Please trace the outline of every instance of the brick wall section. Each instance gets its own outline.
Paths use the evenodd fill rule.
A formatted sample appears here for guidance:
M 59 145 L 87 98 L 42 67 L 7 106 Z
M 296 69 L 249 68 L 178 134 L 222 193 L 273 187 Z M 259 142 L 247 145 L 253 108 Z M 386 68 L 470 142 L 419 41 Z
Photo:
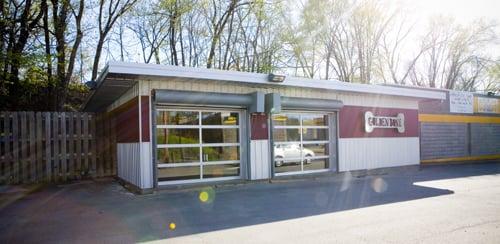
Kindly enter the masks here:
M 471 151 L 473 156 L 480 155 L 487 155 L 500 154 L 500 124 L 471 124 Z
M 430 159 L 469 156 L 468 133 L 468 124 L 464 123 L 421 123 L 420 127 L 421 131 L 421 159 L 423 160 Z

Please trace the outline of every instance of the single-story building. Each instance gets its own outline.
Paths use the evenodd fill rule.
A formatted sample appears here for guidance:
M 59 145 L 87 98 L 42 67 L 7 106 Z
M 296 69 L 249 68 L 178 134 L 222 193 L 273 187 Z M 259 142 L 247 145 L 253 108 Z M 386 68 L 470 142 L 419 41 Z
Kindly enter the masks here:
M 259 180 L 289 175 L 347 171 L 420 164 L 419 114 L 419 102 L 433 100 L 440 101 L 448 99 L 445 91 L 423 90 L 377 85 L 359 84 L 328 80 L 316 80 L 275 75 L 149 64 L 110 62 L 101 74 L 96 86 L 83 109 L 87 111 L 105 111 L 110 113 L 116 124 L 118 173 L 119 178 L 143 190 L 162 186 L 230 180 Z

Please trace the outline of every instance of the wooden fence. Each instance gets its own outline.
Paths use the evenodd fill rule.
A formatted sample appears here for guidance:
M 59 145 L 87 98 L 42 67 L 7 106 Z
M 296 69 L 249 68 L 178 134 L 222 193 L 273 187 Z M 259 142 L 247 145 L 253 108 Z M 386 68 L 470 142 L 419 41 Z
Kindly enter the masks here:
M 116 175 L 116 147 L 114 129 L 114 121 L 103 114 L 76 112 L 0 112 L 0 184 L 11 184 L 49 182 L 61 182 L 84 178 Z

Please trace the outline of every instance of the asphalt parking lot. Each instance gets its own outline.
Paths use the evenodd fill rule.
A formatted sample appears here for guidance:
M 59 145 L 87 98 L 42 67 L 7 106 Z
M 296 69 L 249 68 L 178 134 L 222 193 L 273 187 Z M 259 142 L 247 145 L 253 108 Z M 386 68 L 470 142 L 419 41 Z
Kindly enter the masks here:
M 0 194 L 0 243 L 121 243 L 144 242 L 195 243 L 279 243 L 388 243 L 497 243 L 500 238 L 500 163 L 477 164 L 436 166 L 409 169 L 401 168 L 379 171 L 375 174 L 362 175 L 343 174 L 319 178 L 245 184 L 162 191 L 147 195 L 133 195 L 111 179 L 37 188 L 3 187 Z M 175 229 L 168 228 L 171 223 L 175 223 Z

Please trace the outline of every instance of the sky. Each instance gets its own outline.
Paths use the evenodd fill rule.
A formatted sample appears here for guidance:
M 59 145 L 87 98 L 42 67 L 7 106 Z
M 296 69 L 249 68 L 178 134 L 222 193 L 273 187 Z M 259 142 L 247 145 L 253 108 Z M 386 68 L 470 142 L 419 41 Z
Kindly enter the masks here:
M 458 22 L 469 22 L 476 18 L 485 17 L 500 20 L 500 0 L 429 0 L 398 0 L 409 6 L 415 6 L 417 10 L 421 10 L 423 15 L 431 15 L 440 14 L 453 16 Z
M 418 23 L 417 29 L 423 30 L 426 24 L 426 20 L 433 16 L 440 15 L 453 18 L 456 23 L 467 24 L 477 19 L 482 18 L 495 21 L 499 24 L 497 27 L 497 33 L 500 33 L 500 0 L 385 0 L 390 4 L 397 4 L 409 10 L 410 13 L 420 20 Z M 499 44 L 495 50 L 492 50 L 495 56 L 500 56 L 500 46 Z

